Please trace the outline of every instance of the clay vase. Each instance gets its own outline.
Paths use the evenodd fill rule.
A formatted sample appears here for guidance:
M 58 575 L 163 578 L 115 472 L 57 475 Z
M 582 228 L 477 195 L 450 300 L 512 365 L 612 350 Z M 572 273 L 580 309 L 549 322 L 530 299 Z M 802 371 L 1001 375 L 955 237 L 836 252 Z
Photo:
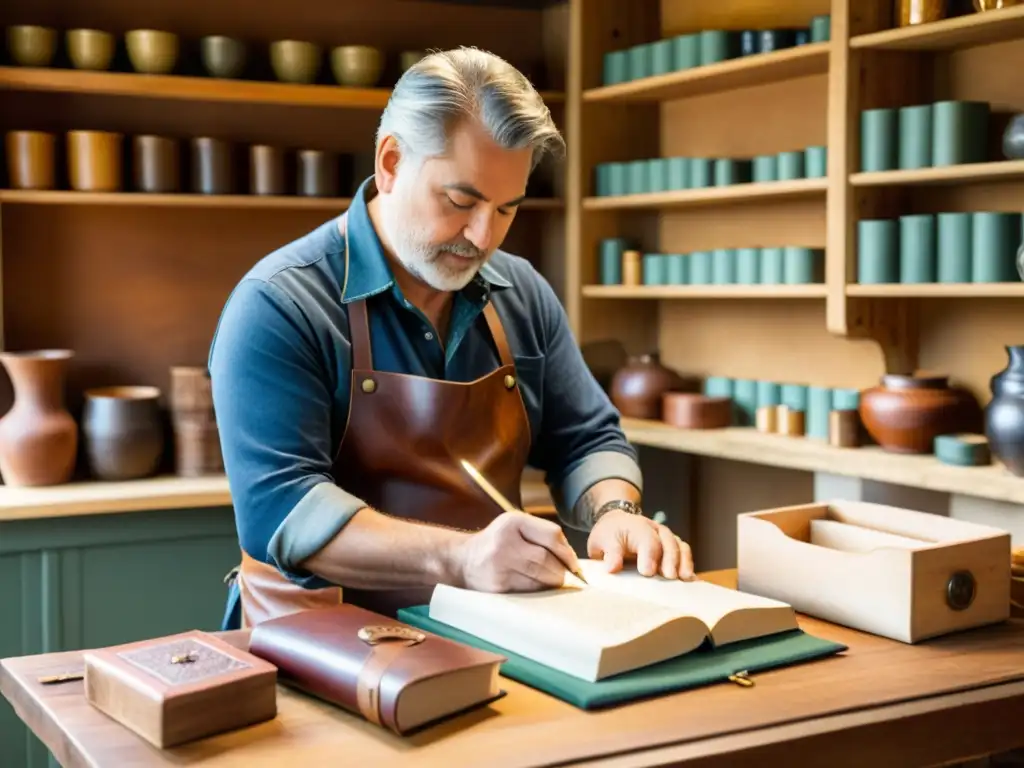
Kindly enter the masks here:
M 1006 346 L 1008 365 L 991 378 L 990 387 L 993 396 L 985 410 L 985 434 L 988 439 L 991 452 L 1014 476 L 1024 476 L 1024 345 Z
M 981 430 L 982 417 L 981 408 L 972 394 L 963 388 L 950 386 L 947 376 L 937 375 L 929 376 L 887 375 L 882 377 L 880 385 L 866 390 L 861 394 L 859 412 L 865 428 L 871 437 L 885 450 L 897 453 L 916 454 L 929 454 L 933 452 L 933 440 L 938 435 L 959 432 L 975 433 Z
M 613 403 L 624 417 L 647 419 L 660 419 L 662 414 L 662 397 L 665 393 L 681 388 L 684 382 L 678 374 L 660 363 L 659 357 L 656 353 L 652 353 L 630 358 L 626 365 L 618 370 L 612 378 L 610 395 Z
M 0 420 L 0 473 L 7 486 L 48 486 L 66 483 L 73 474 L 77 454 L 79 433 L 77 423 L 65 407 L 64 392 L 67 368 L 74 353 L 69 350 L 43 350 L 29 352 L 0 354 L 0 361 L 11 378 L 14 394 L 14 405 Z
M 1019 159 L 1024 159 L 1024 112 L 1014 116 L 1007 125 L 1004 131 L 1002 139 L 1002 147 L 1005 158 L 1010 160 Z
M 86 390 L 82 421 L 88 464 L 93 475 L 101 480 L 120 481 L 148 477 L 156 472 L 164 452 L 164 431 L 159 404 L 160 390 L 154 387 L 138 386 L 114 386 Z

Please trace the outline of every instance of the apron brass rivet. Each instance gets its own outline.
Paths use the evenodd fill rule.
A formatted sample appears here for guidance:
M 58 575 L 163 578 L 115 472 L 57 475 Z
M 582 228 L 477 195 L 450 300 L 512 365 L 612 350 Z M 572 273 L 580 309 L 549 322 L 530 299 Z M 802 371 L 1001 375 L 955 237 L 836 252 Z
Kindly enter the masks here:
M 376 382 L 372 379 L 367 378 L 363 380 L 361 385 L 362 389 L 365 393 L 373 393 L 376 389 Z
M 513 389 L 515 385 L 516 381 L 514 376 L 510 375 L 506 375 L 504 379 L 504 383 L 507 389 Z

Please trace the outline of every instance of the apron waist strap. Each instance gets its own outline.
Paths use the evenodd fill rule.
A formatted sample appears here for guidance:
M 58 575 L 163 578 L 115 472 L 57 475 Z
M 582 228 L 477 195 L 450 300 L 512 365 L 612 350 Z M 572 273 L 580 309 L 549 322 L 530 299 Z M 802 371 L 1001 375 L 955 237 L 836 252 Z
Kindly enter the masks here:
M 238 571 L 237 580 L 241 604 L 241 627 L 249 628 L 270 619 L 306 610 L 338 606 L 342 600 L 341 587 L 328 587 L 316 589 L 307 589 L 288 580 L 275 566 L 256 560 L 243 551 Z

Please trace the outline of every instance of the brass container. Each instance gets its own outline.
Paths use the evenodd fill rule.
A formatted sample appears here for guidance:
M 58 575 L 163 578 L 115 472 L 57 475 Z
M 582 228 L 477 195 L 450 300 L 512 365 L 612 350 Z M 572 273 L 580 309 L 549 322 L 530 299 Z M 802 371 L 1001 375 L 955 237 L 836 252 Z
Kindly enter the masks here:
M 895 6 L 897 14 L 896 23 L 902 27 L 920 24 L 924 24 L 942 20 L 948 17 L 948 0 L 896 0 Z
M 68 171 L 71 188 L 77 191 L 102 192 L 111 192 L 120 190 L 122 186 L 122 135 L 118 133 L 98 131 L 69 131 L 67 137 Z
M 180 159 L 178 142 L 174 139 L 166 137 L 149 135 L 140 135 L 133 138 L 133 181 L 136 190 L 147 193 L 176 193 L 180 191 Z
M 55 136 L 49 133 L 33 131 L 11 131 L 6 134 L 6 151 L 9 183 L 13 189 L 34 190 L 50 190 L 56 187 L 55 172 Z
M 115 43 L 114 36 L 110 33 L 102 31 L 89 29 L 74 29 L 66 32 L 66 44 L 69 57 L 74 67 L 83 70 L 101 71 L 109 69 L 115 52 Z
M 321 50 L 317 45 L 308 42 L 292 40 L 280 40 L 270 44 L 271 65 L 276 76 L 281 82 L 308 84 L 316 80 L 320 68 Z
M 212 76 L 218 78 L 238 78 L 244 70 L 247 56 L 246 47 L 242 41 L 224 36 L 207 36 L 201 40 L 201 57 L 204 68 Z
M 7 33 L 8 49 L 13 60 L 17 65 L 35 67 L 45 67 L 51 64 L 56 53 L 57 41 L 57 33 L 53 28 L 29 25 L 17 25 L 9 27 Z
M 127 32 L 125 36 L 127 50 L 132 66 L 137 72 L 147 74 L 167 74 L 172 72 L 177 62 L 179 50 L 179 40 L 176 34 L 164 31 L 140 29 Z
M 378 84 L 383 70 L 384 58 L 380 50 L 370 46 L 348 45 L 334 48 L 331 53 L 331 65 L 335 79 L 340 85 L 355 87 L 373 87 Z
M 250 192 L 254 195 L 268 195 L 273 196 L 285 194 L 285 169 L 284 154 L 280 148 L 263 145 L 255 145 L 250 148 Z
M 1016 6 L 1021 4 L 1021 0 L 973 0 L 974 7 L 977 12 L 982 12 Z

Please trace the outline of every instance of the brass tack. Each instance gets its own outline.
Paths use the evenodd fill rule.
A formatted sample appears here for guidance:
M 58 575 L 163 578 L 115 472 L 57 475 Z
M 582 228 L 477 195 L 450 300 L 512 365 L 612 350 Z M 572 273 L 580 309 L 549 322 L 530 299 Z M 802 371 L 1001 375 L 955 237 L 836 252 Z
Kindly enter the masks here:
M 510 375 L 506 375 L 504 379 L 504 383 L 507 389 L 511 390 L 515 387 L 516 381 L 514 376 Z
M 372 379 L 368 378 L 363 380 L 361 385 L 362 389 L 365 393 L 373 393 L 376 389 L 376 382 Z

